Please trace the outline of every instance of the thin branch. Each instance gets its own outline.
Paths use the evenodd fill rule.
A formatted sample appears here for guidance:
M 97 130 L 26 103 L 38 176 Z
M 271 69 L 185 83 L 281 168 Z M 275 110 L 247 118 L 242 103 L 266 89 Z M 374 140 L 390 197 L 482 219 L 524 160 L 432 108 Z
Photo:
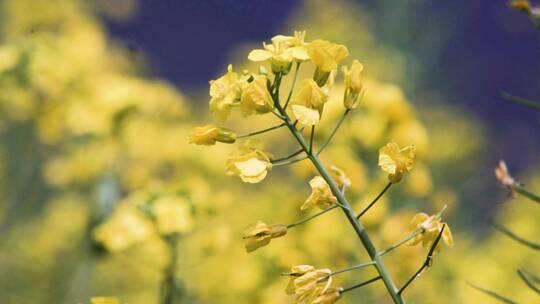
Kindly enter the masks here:
M 538 203 L 540 203 L 540 196 L 537 195 L 525 189 L 522 184 L 516 183 L 515 183 L 513 187 L 516 191 L 518 193 Z
M 290 101 L 291 97 L 292 96 L 296 81 L 298 73 L 299 68 L 301 63 L 299 61 L 296 66 L 296 68 L 294 74 L 293 80 L 290 91 L 289 92 L 286 102 L 283 108 L 285 110 L 286 110 Z
M 278 118 L 284 121 L 285 121 L 285 117 L 278 113 L 274 110 L 271 110 L 272 115 L 273 114 Z
M 331 141 L 335 135 L 342 124 L 346 117 L 350 111 L 348 108 L 344 113 L 336 126 L 328 138 L 316 154 L 318 156 L 326 147 Z
M 281 158 L 275 159 L 271 159 L 271 161 L 272 163 L 279 162 L 290 159 L 291 158 L 300 154 L 305 151 L 302 149 L 300 149 L 289 155 Z
M 540 102 L 534 101 L 527 99 L 515 96 L 512 95 L 505 92 L 500 93 L 505 100 L 506 100 L 517 104 L 523 106 L 539 111 L 540 111 Z
M 282 124 L 268 128 L 261 130 L 249 133 L 243 135 L 237 136 L 237 140 L 238 139 L 244 138 L 256 135 L 265 133 L 282 127 L 286 126 L 286 123 L 282 123 Z
M 273 163 L 271 164 L 275 167 L 281 166 L 284 166 L 296 163 L 297 162 L 302 161 L 308 158 L 307 156 L 303 156 L 303 157 L 290 160 L 282 162 L 277 163 Z
M 436 248 L 442 236 L 444 230 L 447 224 L 443 224 L 442 228 L 437 237 L 432 245 L 424 262 L 422 265 L 414 275 L 399 289 L 398 294 L 401 295 L 404 290 L 415 280 L 419 277 L 426 268 L 431 266 L 433 262 L 433 255 Z
M 540 289 L 533 281 L 534 279 L 529 276 L 531 275 L 527 272 L 523 270 L 518 270 L 517 272 L 518 274 L 528 287 L 540 295 Z
M 418 235 L 424 232 L 424 229 L 420 228 L 419 228 L 397 243 L 384 250 L 379 253 L 379 256 L 382 256 L 388 253 L 406 243 L 410 240 L 414 238 Z
M 491 225 L 502 233 L 513 239 L 518 242 L 531 248 L 536 250 L 540 250 L 540 243 L 537 243 L 530 241 L 518 236 L 511 231 L 505 227 L 494 222 L 491 222 Z
M 346 272 L 363 268 L 373 265 L 375 265 L 375 262 L 371 261 L 363 263 L 357 265 L 337 270 L 329 274 L 328 276 L 331 276 Z
M 315 126 L 314 124 L 311 128 L 310 138 L 309 147 L 309 153 L 307 154 L 312 154 L 313 150 L 314 137 L 315 131 Z
M 378 280 L 381 279 L 381 276 L 378 276 L 371 279 L 360 283 L 349 287 L 342 290 L 341 291 L 340 293 L 342 294 L 350 291 L 354 289 L 362 287 Z
M 334 205 L 330 207 L 319 212 L 315 214 L 298 221 L 291 224 L 287 225 L 288 230 L 289 229 L 304 223 L 321 215 L 338 207 L 338 205 Z
M 488 289 L 478 286 L 470 282 L 467 282 L 467 284 L 476 289 L 498 300 L 503 303 L 512 304 L 518 304 L 518 303 L 497 293 Z
M 366 213 L 379 199 L 384 195 L 387 190 L 391 187 L 392 183 L 390 181 L 385 187 L 369 205 L 357 215 L 356 219 L 360 219 L 362 215 Z

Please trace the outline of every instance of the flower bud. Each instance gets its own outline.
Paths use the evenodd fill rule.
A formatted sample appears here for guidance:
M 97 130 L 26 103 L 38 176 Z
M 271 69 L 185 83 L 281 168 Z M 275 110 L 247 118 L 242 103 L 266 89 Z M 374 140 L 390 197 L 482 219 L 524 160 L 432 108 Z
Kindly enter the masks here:
M 244 233 L 243 238 L 248 240 L 245 246 L 247 252 L 251 252 L 270 243 L 271 239 L 280 237 L 286 235 L 287 231 L 287 226 L 279 224 L 273 225 L 269 225 L 259 220 L 254 226 L 247 229 Z
M 220 128 L 213 125 L 207 125 L 200 127 L 196 127 L 192 133 L 189 137 L 189 143 L 193 143 L 199 145 L 213 145 L 217 142 L 228 143 L 234 143 L 236 140 L 236 134 L 232 131 L 228 129 Z

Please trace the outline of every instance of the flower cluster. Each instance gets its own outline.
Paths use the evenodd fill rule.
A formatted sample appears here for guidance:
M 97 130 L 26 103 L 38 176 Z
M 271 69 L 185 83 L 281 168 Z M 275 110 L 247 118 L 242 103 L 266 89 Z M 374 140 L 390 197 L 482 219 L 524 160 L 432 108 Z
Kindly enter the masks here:
M 334 303 L 341 298 L 341 294 L 340 289 L 330 287 L 332 283 L 332 271 L 329 269 L 317 269 L 313 266 L 309 265 L 300 265 L 291 267 L 291 272 L 285 274 L 291 277 L 286 288 L 286 293 L 290 295 L 294 295 L 296 304 L 307 304 L 311 303 L 326 304 L 330 304 Z

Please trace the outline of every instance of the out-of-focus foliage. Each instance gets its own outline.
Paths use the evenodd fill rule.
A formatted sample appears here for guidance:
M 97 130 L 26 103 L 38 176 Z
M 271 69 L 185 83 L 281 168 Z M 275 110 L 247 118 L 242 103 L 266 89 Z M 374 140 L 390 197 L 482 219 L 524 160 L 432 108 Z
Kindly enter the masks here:
M 186 302 L 215 303 L 286 303 L 286 279 L 278 275 L 292 265 L 307 264 L 337 269 L 367 259 L 339 213 L 329 213 L 248 256 L 241 239 L 242 231 L 260 219 L 268 223 L 290 223 L 310 213 L 298 210 L 310 190 L 306 185 L 314 170 L 303 161 L 289 170 L 276 167 L 266 183 L 245 187 L 238 180 L 224 176 L 224 161 L 230 149 L 222 144 L 208 149 L 187 145 L 188 130 L 192 129 L 192 106 L 168 83 L 142 76 L 141 66 L 121 47 L 108 40 L 96 14 L 97 7 L 81 0 L 55 1 L 7 0 L 0 2 L 0 223 L 0 298 L 7 303 L 83 303 L 93 296 L 116 295 L 122 303 L 154 303 L 157 299 L 164 270 L 171 257 L 162 235 L 172 230 L 181 232 L 176 270 Z M 366 93 L 357 112 L 342 128 L 334 144 L 321 155 L 325 163 L 345 168 L 352 181 L 350 196 L 357 211 L 370 201 L 386 183 L 386 175 L 375 169 L 378 148 L 389 141 L 417 146 L 418 162 L 408 178 L 373 208 L 364 220 L 381 249 L 405 237 L 414 210 L 437 211 L 445 203 L 449 205 L 447 221 L 458 224 L 454 230 L 455 250 L 444 250 L 436 256 L 435 266 L 408 290 L 404 297 L 415 303 L 491 303 L 490 299 L 465 285 L 469 279 L 526 302 L 526 290 L 505 283 L 519 265 L 534 265 L 533 255 L 498 233 L 481 240 L 471 230 L 479 223 L 471 222 L 470 209 L 477 210 L 478 198 L 463 198 L 463 191 L 469 185 L 486 143 L 480 125 L 460 110 L 426 104 L 417 110 L 399 87 L 389 81 L 406 78 L 405 65 L 399 51 L 379 44 L 369 30 L 367 12 L 347 2 L 308 1 L 298 10 L 303 13 L 290 22 L 295 29 L 306 29 L 309 37 L 320 37 L 348 45 L 352 53 L 363 54 Z M 149 218 L 144 205 L 164 199 L 179 200 L 188 226 L 161 225 Z M 401 283 L 422 263 L 426 251 L 418 247 L 407 247 L 385 257 Z M 500 221 L 527 236 L 539 235 L 526 203 L 519 200 L 506 205 Z M 383 302 L 387 299 L 382 285 L 378 284 L 351 293 L 341 302 Z M 324 140 L 341 113 L 340 94 L 336 95 L 327 103 L 318 141 Z M 288 154 L 293 140 L 281 129 L 264 137 L 276 155 Z M 241 124 L 231 116 L 230 127 L 239 132 L 272 125 L 273 118 L 251 119 Z M 339 284 L 346 285 L 372 276 L 369 270 L 340 275 Z M 532 173 L 531 182 L 538 184 L 538 173 Z M 163 219 L 165 223 L 177 223 L 177 219 Z M 206 107 L 206 99 L 195 105 Z

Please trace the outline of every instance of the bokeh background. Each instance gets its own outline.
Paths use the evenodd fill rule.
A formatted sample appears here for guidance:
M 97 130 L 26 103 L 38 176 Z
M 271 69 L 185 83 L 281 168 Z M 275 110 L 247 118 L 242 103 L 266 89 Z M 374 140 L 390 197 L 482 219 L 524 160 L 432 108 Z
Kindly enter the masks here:
M 313 170 L 303 163 L 289 169 L 275 169 L 263 183 L 251 186 L 224 175 L 225 158 L 234 149 L 228 146 L 203 148 L 186 144 L 191 128 L 212 120 L 208 113 L 208 81 L 221 75 L 229 62 L 240 68 L 257 69 L 245 59 L 248 52 L 278 33 L 289 34 L 295 29 L 307 30 L 307 40 L 320 38 L 348 45 L 352 57 L 364 62 L 367 88 L 363 108 L 346 123 L 334 145 L 324 155 L 324 161 L 346 168 L 354 183 L 349 196 L 359 210 L 384 186 L 385 177 L 376 167 L 377 149 L 390 140 L 418 146 L 418 163 L 412 174 L 380 203 L 365 220 L 379 247 L 386 247 L 406 235 L 409 218 L 418 211 L 435 212 L 448 203 L 445 219 L 453 229 L 456 247 L 441 252 L 432 268 L 405 293 L 410 303 L 492 303 L 491 299 L 466 285 L 467 281 L 496 290 L 523 303 L 533 303 L 534 293 L 521 283 L 514 272 L 518 267 L 539 273 L 538 255 L 495 232 L 487 223 L 493 217 L 530 240 L 539 237 L 538 206 L 521 198 L 505 203 L 506 191 L 497 185 L 492 172 L 498 160 L 504 158 L 515 176 L 532 190 L 540 189 L 540 117 L 534 112 L 501 99 L 501 91 L 533 99 L 540 99 L 539 32 L 525 15 L 508 8 L 506 1 L 300 1 L 291 1 L 55 0 L 0 0 L 0 299 L 2 303 L 85 303 L 94 295 L 114 295 L 124 303 L 157 303 L 164 272 L 171 258 L 168 244 L 137 206 L 150 196 L 168 198 L 189 205 L 189 223 L 176 246 L 179 258 L 175 271 L 183 294 L 180 303 L 288 303 L 284 290 L 287 280 L 278 275 L 293 265 L 306 263 L 336 269 L 367 259 L 340 214 L 328 214 L 249 256 L 243 249 L 242 230 L 260 219 L 272 223 L 288 223 L 306 215 L 297 208 L 309 193 L 307 185 Z M 406 246 L 387 258 L 396 279 L 403 282 L 421 264 L 426 250 Z M 346 294 L 342 303 L 388 303 L 381 283 Z M 278 156 L 294 148 L 285 131 L 263 137 Z M 340 114 L 338 95 L 328 105 L 318 140 L 322 140 Z M 237 116 L 228 126 L 243 132 L 271 124 L 272 118 L 241 119 Z M 337 282 L 345 287 L 372 275 L 366 270 L 340 276 Z

